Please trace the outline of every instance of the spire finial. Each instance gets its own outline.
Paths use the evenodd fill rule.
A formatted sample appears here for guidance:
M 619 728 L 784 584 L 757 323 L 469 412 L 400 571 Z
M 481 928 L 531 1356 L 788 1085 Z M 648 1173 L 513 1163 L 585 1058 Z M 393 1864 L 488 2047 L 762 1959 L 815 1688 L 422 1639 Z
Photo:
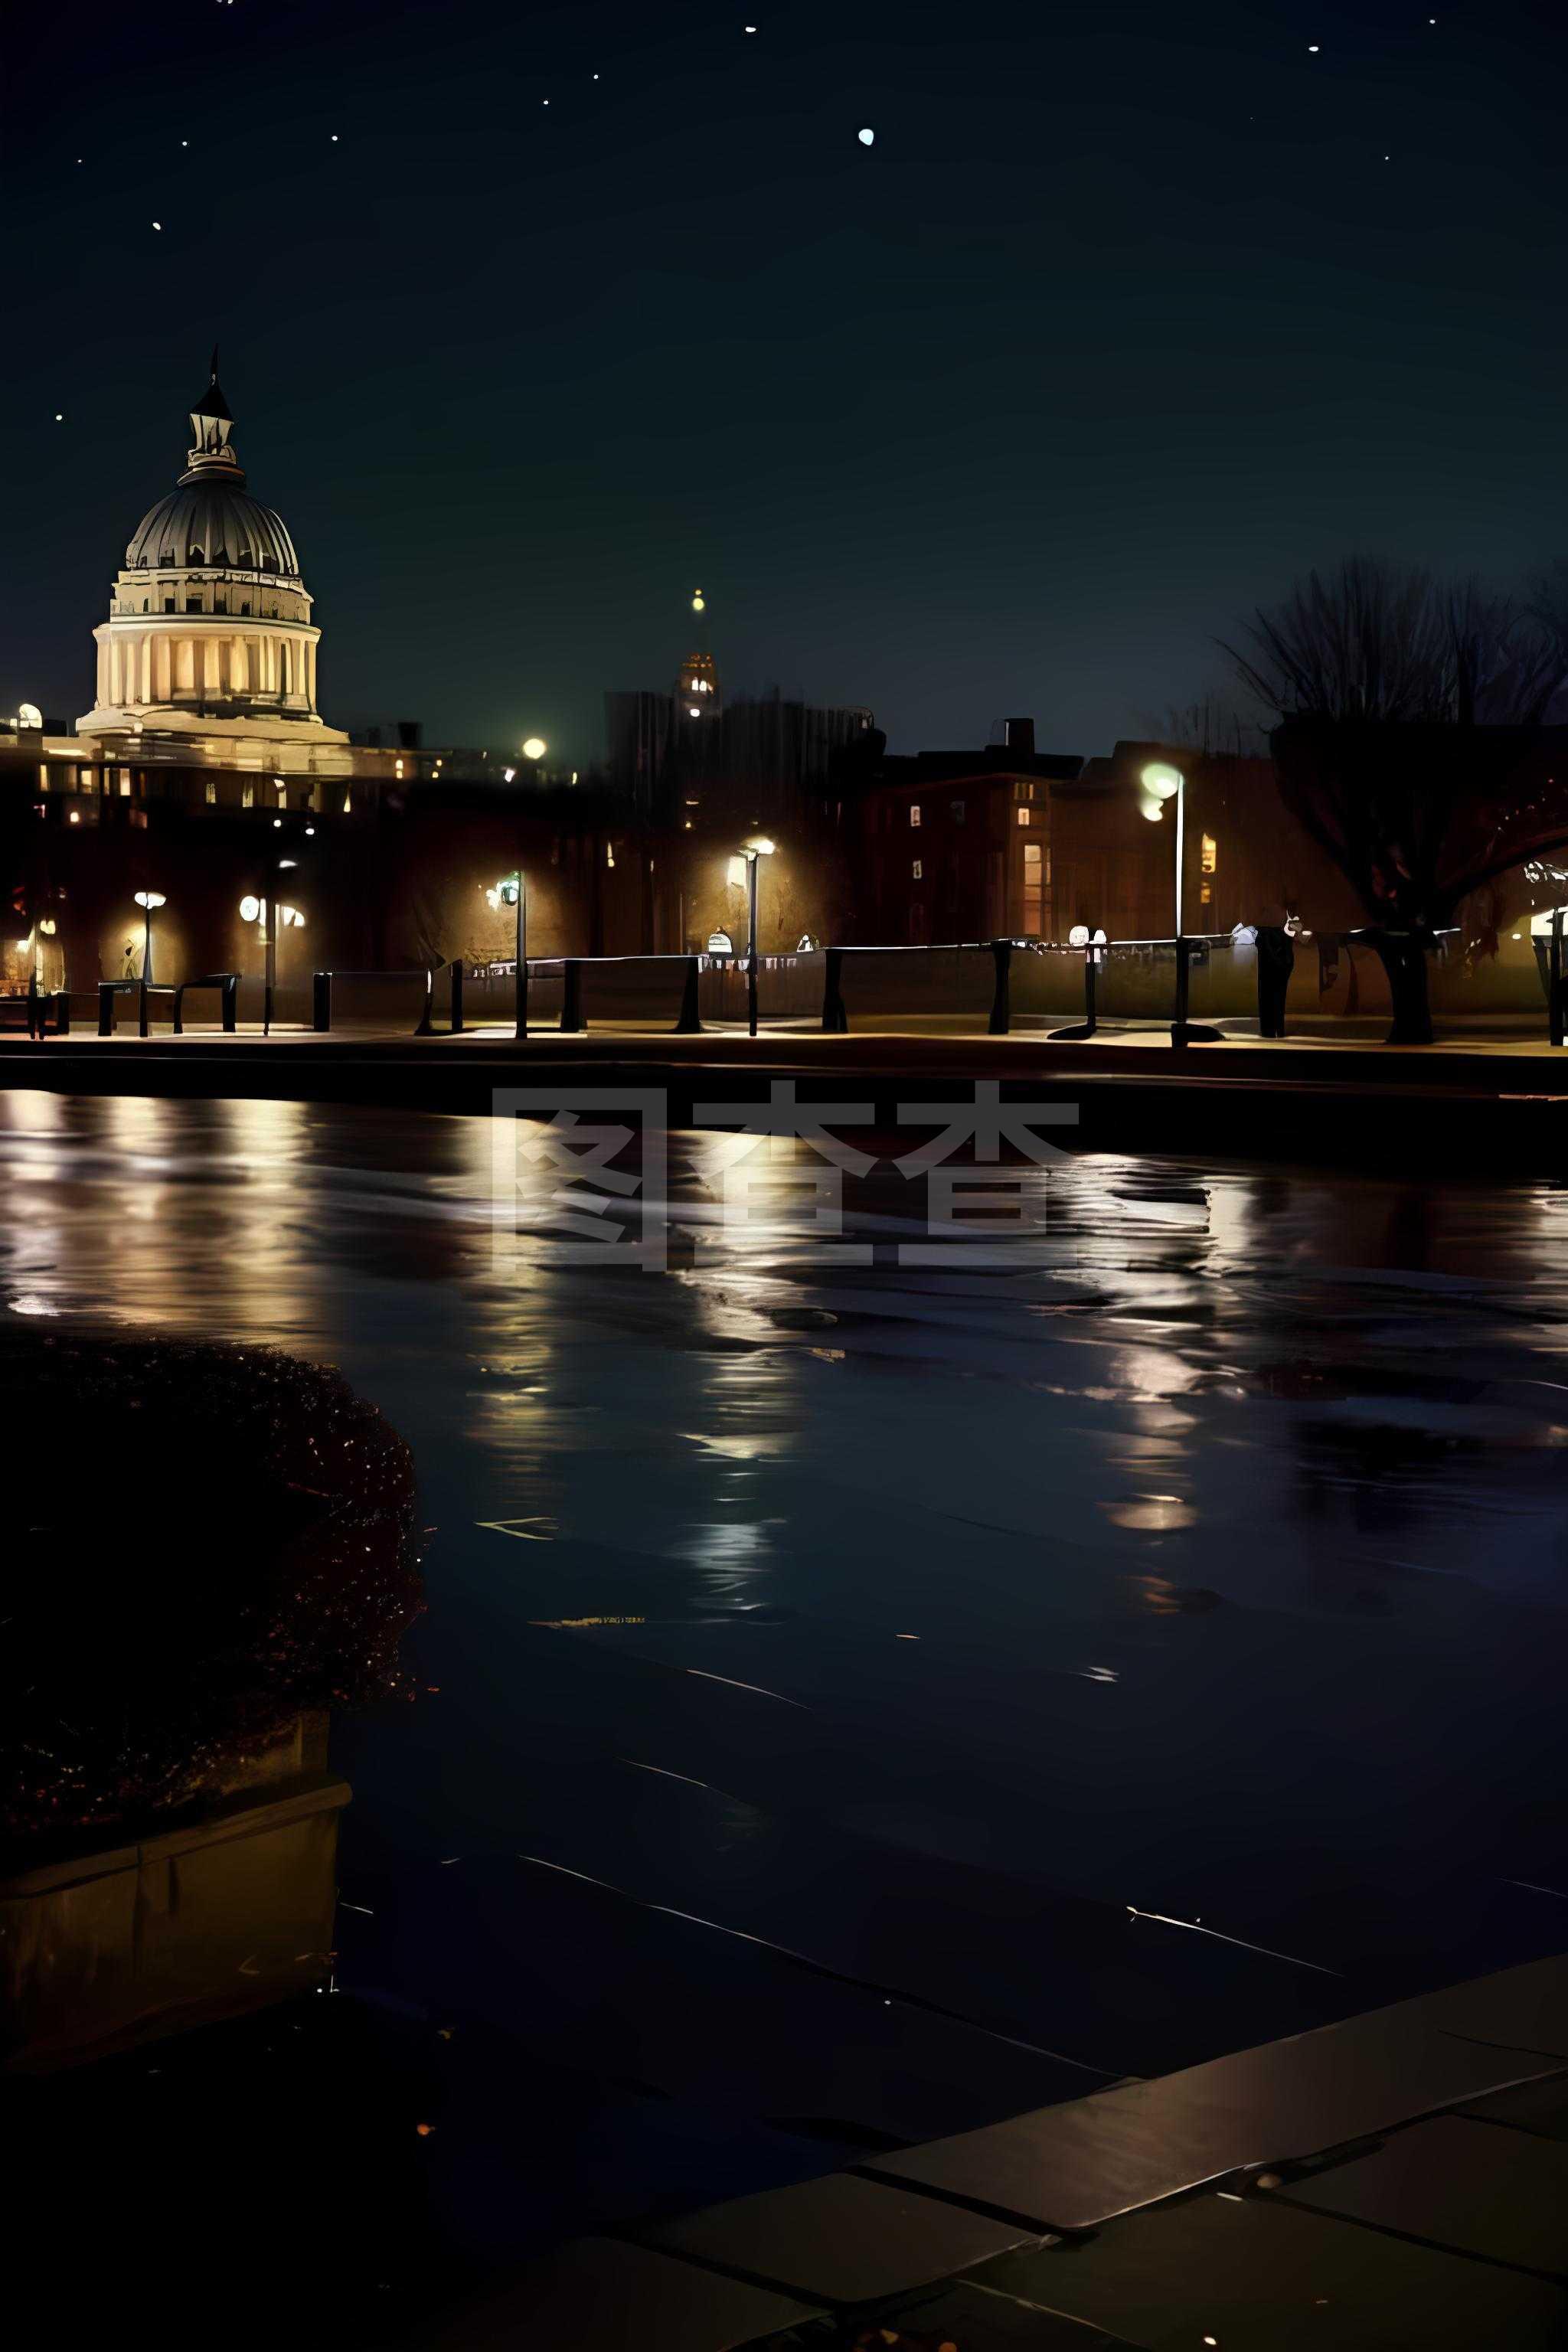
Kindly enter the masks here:
M 218 365 L 218 345 L 216 341 L 211 354 L 210 370 L 210 381 L 214 383 L 217 382 Z

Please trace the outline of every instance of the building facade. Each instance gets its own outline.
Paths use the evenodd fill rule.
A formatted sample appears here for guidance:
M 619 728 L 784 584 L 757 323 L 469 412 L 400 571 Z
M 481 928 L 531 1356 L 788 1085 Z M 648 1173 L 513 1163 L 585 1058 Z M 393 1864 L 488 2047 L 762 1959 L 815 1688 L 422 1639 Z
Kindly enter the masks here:
M 292 539 L 280 517 L 252 496 L 232 440 L 232 415 L 217 380 L 215 351 L 210 382 L 191 414 L 193 443 L 175 488 L 147 511 L 131 538 L 111 591 L 109 618 L 96 628 L 97 666 L 95 704 L 77 723 L 77 733 L 122 759 L 161 746 L 166 754 L 268 765 L 288 772 L 347 773 L 347 735 L 324 724 L 317 706 L 318 629 Z

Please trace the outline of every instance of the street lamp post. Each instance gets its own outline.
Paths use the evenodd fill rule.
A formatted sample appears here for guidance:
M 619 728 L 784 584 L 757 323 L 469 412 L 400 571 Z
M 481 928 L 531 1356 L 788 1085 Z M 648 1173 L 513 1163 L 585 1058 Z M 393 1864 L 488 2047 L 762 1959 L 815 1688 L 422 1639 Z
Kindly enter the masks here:
M 1189 978 L 1187 950 L 1183 930 L 1184 862 L 1184 774 L 1166 762 L 1153 762 L 1144 766 L 1140 774 L 1142 814 L 1151 822 L 1162 822 L 1166 803 L 1173 799 L 1175 804 L 1174 915 L 1174 944 L 1176 962 L 1175 1000 L 1172 1027 L 1172 1045 L 1184 1047 L 1191 1042 L 1222 1042 L 1222 1033 L 1205 1024 L 1193 1024 L 1187 1020 Z
M 305 918 L 299 908 L 277 904 L 275 884 L 268 896 L 246 895 L 239 903 L 239 912 L 243 922 L 258 922 L 261 927 L 264 950 L 264 987 L 263 1026 L 264 1035 L 269 1035 L 277 978 L 277 934 L 280 928 L 303 927 Z M 278 858 L 275 870 L 279 873 L 296 869 L 298 861 L 291 858 Z
M 517 870 L 496 884 L 487 894 L 492 907 L 511 906 L 515 910 L 514 1036 L 519 1042 L 526 1039 L 528 1033 L 527 1003 L 526 877 L 521 865 Z
M 147 889 L 134 892 L 134 900 L 144 911 L 144 942 L 142 978 L 143 985 L 151 984 L 153 979 L 152 949 L 153 916 L 153 910 L 166 905 L 166 895 L 154 890 Z
M 773 854 L 774 845 L 771 839 L 758 835 L 745 843 L 742 852 L 747 867 L 748 909 L 748 944 L 747 965 L 749 1035 L 754 1038 L 758 1033 L 758 876 L 760 857 Z

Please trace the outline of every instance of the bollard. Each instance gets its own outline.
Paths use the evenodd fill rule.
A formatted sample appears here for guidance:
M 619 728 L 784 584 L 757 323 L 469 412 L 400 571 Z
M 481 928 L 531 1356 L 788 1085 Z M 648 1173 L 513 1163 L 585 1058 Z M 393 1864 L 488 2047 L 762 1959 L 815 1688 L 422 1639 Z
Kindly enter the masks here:
M 1552 912 L 1549 963 L 1549 1000 L 1550 1042 L 1552 1047 L 1561 1047 L 1564 1041 L 1563 983 L 1563 909 L 1557 907 Z
M 462 1033 L 464 1026 L 464 967 L 462 958 L 453 958 L 449 969 L 450 989 L 449 1027 L 453 1034 Z
M 1186 1047 L 1187 1042 L 1189 988 L 1188 942 L 1179 935 L 1174 941 L 1176 961 L 1174 1013 L 1172 1029 L 1173 1046 Z
M 221 995 L 221 1024 L 223 1031 L 227 1034 L 235 1034 L 237 1026 L 237 973 L 225 976 Z
M 427 967 L 425 971 L 421 1013 L 414 1035 L 418 1036 L 427 1036 L 433 1034 L 434 970 Z
M 1013 950 L 1011 940 L 993 940 L 991 947 L 995 971 L 994 998 L 988 1025 L 988 1034 L 1008 1034 L 1010 1026 L 1010 965 Z
M 68 985 L 62 985 L 54 996 L 56 1034 L 63 1036 L 70 1034 L 70 1000 Z
M 312 1026 L 317 1033 L 330 1032 L 331 1024 L 331 972 L 319 970 L 313 974 L 312 990 Z
M 114 1001 L 115 992 L 114 983 L 100 982 L 99 986 L 99 1009 L 98 1034 L 101 1038 L 113 1034 L 115 1007 Z
M 582 1010 L 582 966 L 579 958 L 563 959 L 563 1005 L 560 1025 L 561 1032 L 575 1034 L 584 1032 L 586 1025 Z
M 1085 934 L 1087 944 L 1083 947 L 1085 1015 L 1083 1023 L 1048 1033 L 1048 1041 L 1085 1041 L 1094 1036 L 1097 1024 L 1097 978 L 1100 957 L 1106 950 L 1096 941 L 1103 941 L 1103 932 L 1086 926 Z
M 26 1025 L 29 1039 L 36 1039 L 41 1033 L 41 1015 L 36 963 L 29 968 L 26 1005 Z
M 143 978 L 138 983 L 138 1035 L 144 1040 L 149 1034 L 148 983 Z
M 700 961 L 695 955 L 686 958 L 682 996 L 679 1016 L 672 1034 L 701 1034 L 699 1001 L 699 981 Z
M 824 1031 L 834 1034 L 847 1034 L 848 1027 L 847 1010 L 842 992 L 842 969 L 844 950 L 830 947 L 825 950 L 825 983 L 821 1026 Z

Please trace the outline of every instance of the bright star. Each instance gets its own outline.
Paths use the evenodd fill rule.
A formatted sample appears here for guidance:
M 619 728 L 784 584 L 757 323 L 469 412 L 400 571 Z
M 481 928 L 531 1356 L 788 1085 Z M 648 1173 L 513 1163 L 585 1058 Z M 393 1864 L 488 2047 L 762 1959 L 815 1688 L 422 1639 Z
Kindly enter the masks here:
M 871 128 L 861 128 L 858 133 L 858 142 L 868 148 L 874 143 L 875 132 Z

